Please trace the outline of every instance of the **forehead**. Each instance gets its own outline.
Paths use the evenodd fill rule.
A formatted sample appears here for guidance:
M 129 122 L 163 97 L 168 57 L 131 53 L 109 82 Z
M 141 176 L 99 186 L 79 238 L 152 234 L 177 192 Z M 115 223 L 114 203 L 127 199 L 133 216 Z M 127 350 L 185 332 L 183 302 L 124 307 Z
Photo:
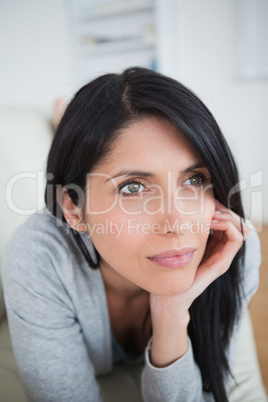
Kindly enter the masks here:
M 186 163 L 200 161 L 200 159 L 194 150 L 190 146 L 176 127 L 170 121 L 151 118 L 147 118 L 135 122 L 122 130 L 114 143 L 108 156 L 105 160 L 104 164 L 108 165 L 128 163 L 129 164 L 143 164 L 147 165 L 151 163 L 156 164 L 164 163 L 168 167 L 169 161 L 176 159 L 178 163 Z

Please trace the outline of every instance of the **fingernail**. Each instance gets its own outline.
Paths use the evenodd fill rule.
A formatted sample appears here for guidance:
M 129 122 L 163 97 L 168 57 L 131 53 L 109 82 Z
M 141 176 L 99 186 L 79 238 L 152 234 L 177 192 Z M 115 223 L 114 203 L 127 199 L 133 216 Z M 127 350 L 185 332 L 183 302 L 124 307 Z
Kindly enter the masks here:
M 222 214 L 222 211 L 218 210 L 217 211 L 216 209 L 215 214 Z
M 215 223 L 219 222 L 219 220 L 212 220 L 211 223 Z

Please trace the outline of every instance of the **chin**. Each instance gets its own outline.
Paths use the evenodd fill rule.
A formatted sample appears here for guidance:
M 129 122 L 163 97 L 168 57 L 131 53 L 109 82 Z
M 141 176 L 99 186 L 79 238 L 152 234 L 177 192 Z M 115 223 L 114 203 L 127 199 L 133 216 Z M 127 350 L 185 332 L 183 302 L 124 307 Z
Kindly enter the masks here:
M 185 275 L 180 275 L 180 278 L 175 278 L 177 279 L 171 278 L 168 282 L 167 280 L 163 280 L 159 286 L 155 289 L 149 290 L 149 292 L 159 296 L 172 296 L 180 294 L 188 290 L 191 286 L 194 280 L 195 275 L 190 275 L 190 274 L 185 277 Z

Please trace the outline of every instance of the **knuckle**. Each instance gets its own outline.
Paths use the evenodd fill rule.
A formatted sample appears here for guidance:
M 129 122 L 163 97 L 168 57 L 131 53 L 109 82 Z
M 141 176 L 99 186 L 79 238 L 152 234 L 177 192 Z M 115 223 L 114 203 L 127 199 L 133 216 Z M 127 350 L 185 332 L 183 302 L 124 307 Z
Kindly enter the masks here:
M 237 243 L 241 244 L 242 245 L 244 241 L 244 237 L 242 233 L 240 232 L 238 232 L 237 237 Z

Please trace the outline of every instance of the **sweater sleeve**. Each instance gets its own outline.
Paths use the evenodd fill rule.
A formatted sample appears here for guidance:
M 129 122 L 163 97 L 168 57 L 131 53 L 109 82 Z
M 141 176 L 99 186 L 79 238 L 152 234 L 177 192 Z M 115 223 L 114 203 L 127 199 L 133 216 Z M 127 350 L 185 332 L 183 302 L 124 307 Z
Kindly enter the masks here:
M 252 297 L 256 292 L 258 288 L 259 284 L 259 270 L 261 263 L 262 259 L 261 254 L 261 246 L 259 236 L 254 226 L 248 221 L 247 222 L 248 226 L 250 227 L 251 231 L 246 241 L 245 263 L 244 264 L 243 269 L 244 283 L 242 297 L 243 308 L 247 308 L 250 301 Z
M 160 401 L 179 402 L 206 402 L 214 400 L 211 395 L 202 391 L 202 382 L 201 373 L 196 363 L 195 364 L 190 338 L 188 338 L 188 350 L 182 357 L 167 367 L 161 368 L 157 368 L 152 365 L 150 361 L 150 357 L 151 339 L 146 349 L 145 356 L 145 366 L 142 375 L 142 393 L 145 402 L 156 402 Z
M 33 230 L 25 230 L 21 228 L 15 234 L 6 251 L 2 265 L 2 274 L 9 327 L 13 349 L 21 381 L 28 401 L 49 402 L 101 402 L 101 398 L 93 366 L 83 339 L 83 334 L 75 313 L 70 297 L 57 273 L 56 266 L 62 263 L 66 268 L 66 275 L 68 275 L 68 253 L 64 252 L 62 244 L 49 233 Z
M 150 341 L 146 349 L 145 358 L 145 366 L 142 375 L 142 393 L 145 402 L 159 402 L 163 401 L 176 402 L 203 402 L 214 401 L 212 394 L 203 391 L 201 373 L 199 368 L 194 359 L 191 341 L 188 337 L 188 349 L 185 355 L 167 367 L 161 368 L 157 368 L 152 365 L 150 361 L 150 350 L 152 339 Z M 248 222 L 251 229 L 250 233 L 246 241 L 246 248 L 244 268 L 244 288 L 242 304 L 242 309 L 246 308 L 251 298 L 258 288 L 259 278 L 259 268 L 261 260 L 261 254 L 259 237 L 253 226 Z M 232 351 L 235 347 L 234 343 L 237 337 L 235 332 L 231 341 Z

